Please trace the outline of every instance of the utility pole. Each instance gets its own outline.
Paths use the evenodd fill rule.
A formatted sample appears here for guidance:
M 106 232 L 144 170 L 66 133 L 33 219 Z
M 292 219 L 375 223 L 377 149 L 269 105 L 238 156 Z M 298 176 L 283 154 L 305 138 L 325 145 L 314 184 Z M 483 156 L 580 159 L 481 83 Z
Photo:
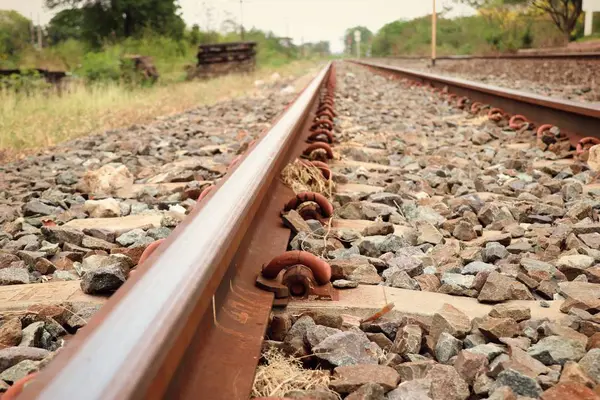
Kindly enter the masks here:
M 437 37 L 436 39 L 437 27 L 436 29 L 437 23 L 436 4 L 436 0 L 433 0 L 432 24 L 432 30 L 431 37 L 432 35 L 431 46 L 432 44 L 431 51 L 431 63 L 433 67 L 435 67 L 436 59 L 436 43 Z
M 43 44 L 42 41 L 42 34 L 40 21 L 39 17 L 39 13 L 37 18 L 38 22 L 37 32 L 38 36 L 38 48 L 41 52 Z
M 240 23 L 241 37 L 241 41 L 244 41 L 244 34 L 243 15 L 243 0 L 240 0 Z
M 36 43 L 35 36 L 35 30 L 33 20 L 33 14 L 30 14 L 30 31 L 31 43 L 32 47 L 35 47 L 35 41 Z
M 360 59 L 360 49 L 361 37 L 361 33 L 359 30 L 355 30 L 354 33 L 354 37 L 356 45 L 357 59 Z

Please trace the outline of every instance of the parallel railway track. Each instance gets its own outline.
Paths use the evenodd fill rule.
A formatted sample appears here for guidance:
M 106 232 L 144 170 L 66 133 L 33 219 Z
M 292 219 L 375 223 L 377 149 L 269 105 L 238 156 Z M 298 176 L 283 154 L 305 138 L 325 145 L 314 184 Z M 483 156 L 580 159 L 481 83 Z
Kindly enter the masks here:
M 280 213 L 296 194 L 280 182 L 279 176 L 286 165 L 307 153 L 307 138 L 334 131 L 330 125 L 317 122 L 332 119 L 335 110 L 332 94 L 336 81 L 334 64 L 327 64 L 273 126 L 231 168 L 227 175 L 200 201 L 191 214 L 137 269 L 136 275 L 121 288 L 92 320 L 25 389 L 19 399 L 89 399 L 178 398 L 242 399 L 248 397 L 275 295 L 256 287 L 256 279 L 262 268 L 288 248 L 290 230 L 282 225 Z M 497 110 L 491 114 L 507 120 L 516 115 L 522 116 L 510 121 L 519 125 L 525 120 L 539 127 L 549 124 L 557 126 L 575 147 L 585 137 L 600 137 L 600 109 L 594 106 L 549 98 L 365 61 L 354 62 L 387 77 L 407 79 L 455 102 L 462 108 L 471 109 L 474 103 Z M 597 55 L 576 54 L 571 57 L 597 57 Z M 581 142 L 582 148 L 589 149 L 589 142 Z M 299 288 L 290 286 L 289 290 L 294 294 Z

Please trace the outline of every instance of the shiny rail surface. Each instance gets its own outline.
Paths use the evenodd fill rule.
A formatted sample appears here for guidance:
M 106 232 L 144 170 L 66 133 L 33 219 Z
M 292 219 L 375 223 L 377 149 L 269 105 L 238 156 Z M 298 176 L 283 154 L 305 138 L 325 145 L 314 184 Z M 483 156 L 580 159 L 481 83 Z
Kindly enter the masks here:
M 322 69 L 273 126 L 220 182 L 163 244 L 138 268 L 136 273 L 109 301 L 90 322 L 57 356 L 24 391 L 19 399 L 85 399 L 184 398 L 239 399 L 248 397 L 274 295 L 255 288 L 254 281 L 262 265 L 286 249 L 289 231 L 281 225 L 280 211 L 293 192 L 279 183 L 279 174 L 286 164 L 302 153 L 309 119 L 315 109 L 320 92 L 332 70 L 330 63 Z
M 427 73 L 419 71 L 360 60 L 351 61 L 379 72 L 399 76 L 413 80 L 440 90 L 445 90 L 460 97 L 466 97 L 472 102 L 479 102 L 500 108 L 510 115 L 520 114 L 525 116 L 537 125 L 550 124 L 557 126 L 568 135 L 574 145 L 583 137 L 600 137 L 600 106 L 589 103 L 584 103 L 550 97 L 456 78 Z

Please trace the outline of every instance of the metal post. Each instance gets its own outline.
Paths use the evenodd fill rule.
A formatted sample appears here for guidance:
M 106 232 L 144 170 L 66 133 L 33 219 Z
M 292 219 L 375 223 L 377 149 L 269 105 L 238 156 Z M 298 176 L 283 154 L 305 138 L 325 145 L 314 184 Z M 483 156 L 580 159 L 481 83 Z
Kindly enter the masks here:
M 437 34 L 436 36 L 437 31 L 436 27 L 437 25 L 436 4 L 436 0 L 433 0 L 432 24 L 432 30 L 431 37 L 432 35 L 431 46 L 432 44 L 431 51 L 431 63 L 433 67 L 435 67 L 436 59 L 436 46 Z
M 35 47 L 35 41 L 36 43 L 35 34 L 35 29 L 33 19 L 33 14 L 30 14 L 31 17 L 30 26 L 31 46 Z
M 243 0 L 240 0 L 240 22 L 241 36 L 241 40 L 244 41 L 244 35 L 243 16 Z
M 38 44 L 38 49 L 41 50 L 43 46 L 42 39 L 42 34 L 40 21 L 39 17 L 39 13 L 37 18 L 38 22 L 37 32 Z
M 360 58 L 360 47 L 361 37 L 361 33 L 359 30 L 355 30 L 354 33 L 354 37 L 356 45 L 357 60 L 358 59 Z
M 586 11 L 585 14 L 584 31 L 584 35 L 589 37 L 592 33 L 593 21 L 593 11 Z

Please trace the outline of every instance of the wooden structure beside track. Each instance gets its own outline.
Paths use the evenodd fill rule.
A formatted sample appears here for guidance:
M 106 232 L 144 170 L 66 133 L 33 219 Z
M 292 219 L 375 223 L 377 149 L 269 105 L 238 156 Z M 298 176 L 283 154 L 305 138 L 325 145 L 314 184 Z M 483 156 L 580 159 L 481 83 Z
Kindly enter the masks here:
M 234 72 L 253 72 L 256 62 L 256 42 L 231 42 L 229 43 L 220 43 L 200 45 L 198 48 L 196 67 L 191 67 L 188 71 L 188 79 L 197 78 L 209 78 Z
M 47 69 L 37 68 L 32 69 L 0 69 L 0 80 L 4 77 L 9 77 L 13 75 L 24 76 L 28 76 L 35 72 L 42 77 L 49 83 L 55 85 L 59 85 L 61 82 L 68 74 L 64 71 L 51 71 Z

